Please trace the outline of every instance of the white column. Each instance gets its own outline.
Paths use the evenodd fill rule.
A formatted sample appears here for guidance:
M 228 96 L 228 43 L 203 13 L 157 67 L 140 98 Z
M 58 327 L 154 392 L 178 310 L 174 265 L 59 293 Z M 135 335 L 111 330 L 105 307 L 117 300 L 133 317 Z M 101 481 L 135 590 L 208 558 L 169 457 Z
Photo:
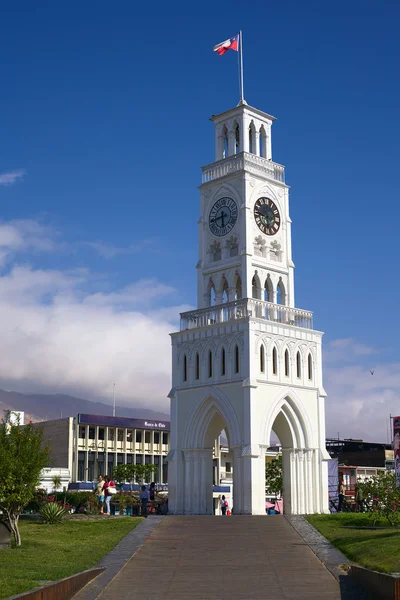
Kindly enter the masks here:
M 298 514 L 297 491 L 297 466 L 296 453 L 293 448 L 290 452 L 290 466 L 291 488 L 291 514 Z
M 185 480 L 183 488 L 185 496 L 184 499 L 184 514 L 192 514 L 192 507 L 193 485 L 192 487 L 193 479 L 192 475 L 193 467 L 193 462 L 191 452 L 191 450 L 184 450 L 185 470 Z
M 264 453 L 258 444 L 242 446 L 241 456 L 239 460 L 242 461 L 243 477 L 243 500 L 242 513 L 253 515 L 265 515 L 265 457 Z
M 304 459 L 304 450 L 299 448 L 298 453 L 298 460 L 299 482 L 299 486 L 298 490 L 299 494 L 299 514 L 303 514 L 306 512 L 305 507 L 305 494 L 306 490 L 305 486 Z
M 228 133 L 228 155 L 231 156 L 235 154 L 235 132 L 234 130 L 230 130 Z

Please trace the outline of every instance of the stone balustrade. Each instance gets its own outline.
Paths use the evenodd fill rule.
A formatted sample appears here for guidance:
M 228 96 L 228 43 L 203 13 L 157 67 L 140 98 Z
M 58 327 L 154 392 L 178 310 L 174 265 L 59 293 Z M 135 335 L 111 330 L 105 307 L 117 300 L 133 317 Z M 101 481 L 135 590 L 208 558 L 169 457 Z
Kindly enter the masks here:
M 284 183 L 285 177 L 284 166 L 267 159 L 248 152 L 242 152 L 202 167 L 202 183 L 206 183 L 223 177 L 232 173 L 244 170 L 256 174 L 262 174 L 270 178 Z

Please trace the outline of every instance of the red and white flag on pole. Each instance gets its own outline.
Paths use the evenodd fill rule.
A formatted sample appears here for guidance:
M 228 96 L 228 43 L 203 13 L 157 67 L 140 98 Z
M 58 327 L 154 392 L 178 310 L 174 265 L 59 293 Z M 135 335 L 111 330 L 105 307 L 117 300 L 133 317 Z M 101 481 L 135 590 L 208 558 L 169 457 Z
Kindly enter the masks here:
M 235 36 L 225 41 L 214 46 L 213 50 L 219 55 L 223 55 L 224 54 L 230 49 L 237 51 L 239 50 L 239 34 L 236 34 Z

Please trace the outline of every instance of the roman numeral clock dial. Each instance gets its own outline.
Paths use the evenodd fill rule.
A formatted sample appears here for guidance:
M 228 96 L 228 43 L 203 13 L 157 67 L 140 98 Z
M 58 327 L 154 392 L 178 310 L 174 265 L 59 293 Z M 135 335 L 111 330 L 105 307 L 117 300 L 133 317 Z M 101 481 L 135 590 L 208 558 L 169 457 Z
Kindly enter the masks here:
M 212 233 L 216 236 L 223 236 L 228 234 L 234 227 L 236 223 L 238 215 L 238 209 L 235 201 L 231 198 L 225 197 L 216 201 L 212 207 L 209 214 L 209 226 Z
M 268 198 L 262 197 L 257 200 L 254 206 L 254 218 L 257 225 L 263 234 L 271 236 L 276 234 L 280 228 L 281 220 L 279 212 L 274 202 Z

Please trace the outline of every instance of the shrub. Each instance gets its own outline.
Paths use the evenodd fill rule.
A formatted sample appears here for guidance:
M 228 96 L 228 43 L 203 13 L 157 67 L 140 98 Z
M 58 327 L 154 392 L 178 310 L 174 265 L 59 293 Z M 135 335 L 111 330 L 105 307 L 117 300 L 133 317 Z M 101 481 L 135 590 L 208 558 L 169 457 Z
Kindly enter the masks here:
M 43 523 L 50 524 L 57 524 L 62 522 L 64 518 L 68 511 L 55 502 L 49 502 L 44 504 L 40 507 L 39 514 Z
M 386 518 L 391 526 L 400 522 L 400 486 L 396 487 L 396 477 L 394 473 L 382 471 L 375 476 L 369 478 L 363 482 L 359 481 L 357 483 L 358 489 L 362 492 L 364 501 L 370 510 L 369 514 L 374 523 L 380 518 Z

